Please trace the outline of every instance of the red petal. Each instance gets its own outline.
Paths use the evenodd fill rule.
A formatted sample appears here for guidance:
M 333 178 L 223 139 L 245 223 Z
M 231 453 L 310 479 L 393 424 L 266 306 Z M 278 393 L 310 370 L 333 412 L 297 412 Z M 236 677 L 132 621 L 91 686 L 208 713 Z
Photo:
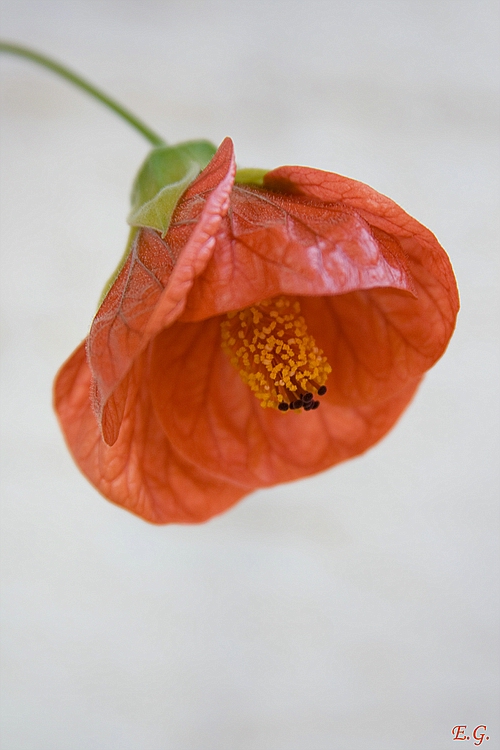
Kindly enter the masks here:
M 248 387 L 244 384 L 220 347 L 220 319 L 216 318 L 200 323 L 177 323 L 162 332 L 155 340 L 152 350 L 149 375 L 152 402 L 157 416 L 170 442 L 182 457 L 196 459 L 197 465 L 222 479 L 227 479 L 255 486 L 263 486 L 291 480 L 315 473 L 362 452 L 379 440 L 392 426 L 411 399 L 421 379 L 420 374 L 407 377 L 398 383 L 398 390 L 393 389 L 394 384 L 385 372 L 387 387 L 376 393 L 376 398 L 357 399 L 357 403 L 346 403 L 345 394 L 338 395 L 335 383 L 322 400 L 321 408 L 313 412 L 284 414 L 273 409 L 263 409 Z
M 153 523 L 184 522 L 189 523 L 203 521 L 227 509 L 251 490 L 229 481 L 221 481 L 181 457 L 171 447 L 155 416 L 148 391 L 144 357 L 137 359 L 129 379 L 129 386 L 119 438 L 112 447 L 103 442 L 98 424 L 92 409 L 89 394 L 91 375 L 85 356 L 85 347 L 82 343 L 60 370 L 55 383 L 54 404 L 69 447 L 77 464 L 85 475 L 106 498 Z
M 407 270 L 407 261 L 397 241 L 387 239 L 383 242 L 375 236 L 369 224 L 356 213 L 342 205 L 325 203 L 236 184 L 232 191 L 230 210 L 221 223 L 217 235 L 217 251 L 210 260 L 203 275 L 197 278 L 190 293 L 182 320 L 201 320 L 226 311 L 241 309 L 267 298 L 280 295 L 338 295 L 354 290 L 387 287 L 413 292 L 413 282 Z
M 339 203 L 363 217 L 373 229 L 382 230 L 383 236 L 397 239 L 402 250 L 408 259 L 411 275 L 417 286 L 416 292 L 427 289 L 431 294 L 448 324 L 447 341 L 451 335 L 459 307 L 458 291 L 452 268 L 447 255 L 435 237 L 429 230 L 408 214 L 395 202 L 362 183 L 340 175 L 306 167 L 284 166 L 265 174 L 265 185 L 272 190 L 284 191 L 289 194 L 321 201 Z
M 171 230 L 165 240 L 151 229 L 140 229 L 132 245 L 128 259 L 94 319 L 87 343 L 88 357 L 94 380 L 93 396 L 95 413 L 101 418 L 104 439 L 111 445 L 117 438 L 123 412 L 125 385 L 116 394 L 115 389 L 126 376 L 134 361 L 158 331 L 172 323 L 182 312 L 188 294 L 197 275 L 202 273 L 213 252 L 215 244 L 214 235 L 228 206 L 229 192 L 233 182 L 235 166 L 232 142 L 226 139 L 209 165 L 187 191 L 173 217 Z M 187 220 L 186 205 L 190 214 Z

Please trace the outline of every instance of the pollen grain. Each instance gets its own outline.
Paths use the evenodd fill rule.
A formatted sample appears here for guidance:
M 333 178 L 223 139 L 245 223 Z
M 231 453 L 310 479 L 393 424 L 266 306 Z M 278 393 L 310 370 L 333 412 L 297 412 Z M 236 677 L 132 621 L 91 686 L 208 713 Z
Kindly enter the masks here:
M 228 313 L 221 325 L 222 347 L 246 384 L 259 400 L 263 408 L 271 407 L 283 411 L 303 409 L 307 411 L 318 409 L 319 401 L 314 397 L 326 394 L 325 383 L 332 369 L 322 351 L 317 345 L 314 338 L 308 331 L 306 322 L 302 314 L 299 300 L 292 297 L 280 296 L 238 311 Z

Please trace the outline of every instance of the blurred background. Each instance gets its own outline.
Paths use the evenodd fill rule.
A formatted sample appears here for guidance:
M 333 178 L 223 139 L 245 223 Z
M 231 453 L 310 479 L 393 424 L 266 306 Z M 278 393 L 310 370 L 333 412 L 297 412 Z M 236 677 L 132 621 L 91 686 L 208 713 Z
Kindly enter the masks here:
M 120 258 L 126 241 L 129 189 L 149 145 L 113 115 L 64 82 L 27 62 L 1 55 L 1 82 L 2 536 L 2 750 L 419 750 L 453 748 L 452 727 L 487 725 L 490 750 L 500 746 L 498 650 L 498 277 L 499 197 L 498 94 L 499 6 L 495 0 L 71 0 L 2 0 L 1 37 L 32 46 L 68 64 L 129 107 L 172 143 L 193 138 L 234 139 L 239 165 L 271 168 L 283 164 L 304 164 L 349 175 L 385 193 L 432 230 L 451 256 L 463 302 L 456 333 L 443 359 L 431 370 L 411 407 L 390 435 L 366 455 L 314 478 L 256 493 L 207 525 L 153 527 L 103 500 L 78 472 L 66 450 L 51 408 L 51 386 L 57 369 L 86 334 L 102 288 Z

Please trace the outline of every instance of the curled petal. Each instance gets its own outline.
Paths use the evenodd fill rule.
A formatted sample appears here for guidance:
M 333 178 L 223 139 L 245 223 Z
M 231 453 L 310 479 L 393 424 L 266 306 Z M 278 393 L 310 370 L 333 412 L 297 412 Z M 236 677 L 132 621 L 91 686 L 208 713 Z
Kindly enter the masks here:
M 88 358 L 93 377 L 93 407 L 102 424 L 103 437 L 110 446 L 117 438 L 123 414 L 123 386 L 116 395 L 115 390 L 126 376 L 134 362 L 157 332 L 175 320 L 182 312 L 189 292 L 197 275 L 202 273 L 214 249 L 217 228 L 229 204 L 229 192 L 234 179 L 235 166 L 232 142 L 227 138 L 213 160 L 186 192 L 181 205 L 174 214 L 170 232 L 165 240 L 149 228 L 139 229 L 132 244 L 129 257 L 95 317 L 87 341 Z M 186 205 L 190 210 L 190 218 L 186 218 Z
M 272 190 L 284 191 L 289 194 L 299 197 L 341 204 L 354 211 L 365 220 L 382 242 L 387 238 L 398 243 L 408 262 L 417 295 L 426 289 L 435 301 L 446 324 L 446 342 L 450 337 L 454 327 L 459 306 L 458 292 L 453 270 L 446 253 L 433 234 L 392 200 L 360 182 L 337 174 L 304 167 L 285 166 L 268 172 L 264 179 L 264 185 Z
M 54 405 L 69 447 L 78 466 L 99 492 L 111 501 L 153 523 L 190 523 L 203 521 L 227 509 L 252 489 L 232 481 L 222 481 L 181 456 L 173 449 L 155 416 L 148 390 L 145 374 L 145 357 L 141 357 L 135 362 L 130 378 L 119 437 L 111 447 L 103 441 L 89 397 L 91 373 L 87 363 L 84 342 L 62 367 L 56 379 L 54 395 Z
M 413 293 L 414 285 L 407 268 L 407 260 L 397 241 L 380 241 L 368 223 L 355 212 L 339 204 L 329 204 L 249 186 L 235 185 L 231 195 L 231 209 L 221 222 L 217 235 L 217 253 L 212 256 L 202 276 L 196 279 L 181 320 L 202 320 L 212 315 L 243 308 L 267 298 L 279 295 L 337 295 L 360 289 L 390 287 Z

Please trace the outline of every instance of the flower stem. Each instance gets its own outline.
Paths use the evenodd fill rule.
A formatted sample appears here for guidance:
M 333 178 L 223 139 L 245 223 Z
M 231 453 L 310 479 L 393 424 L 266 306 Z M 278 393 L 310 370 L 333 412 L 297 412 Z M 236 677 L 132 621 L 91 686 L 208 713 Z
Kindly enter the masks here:
M 81 77 L 64 66 L 50 58 L 35 51 L 20 45 L 0 41 L 0 51 L 20 56 L 32 61 L 56 73 L 84 91 L 112 110 L 144 136 L 149 142 L 155 146 L 165 145 L 165 141 L 134 115 L 104 93 Z

